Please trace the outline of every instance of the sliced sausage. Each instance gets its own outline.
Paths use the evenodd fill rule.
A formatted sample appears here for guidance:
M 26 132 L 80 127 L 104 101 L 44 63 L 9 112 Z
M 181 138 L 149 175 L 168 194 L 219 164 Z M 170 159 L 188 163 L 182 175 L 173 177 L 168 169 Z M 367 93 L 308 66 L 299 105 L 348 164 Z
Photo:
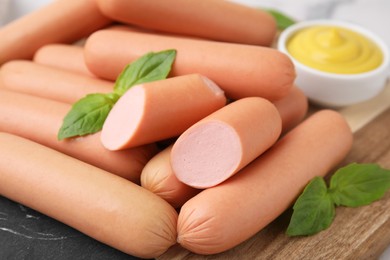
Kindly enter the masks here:
M 281 134 L 281 118 L 275 106 L 267 100 L 259 97 L 251 97 L 242 99 L 235 101 L 213 113 L 192 126 L 183 133 L 174 144 L 171 153 L 171 163 L 173 171 L 178 179 L 182 182 L 195 188 L 208 188 L 219 184 L 228 179 L 273 145 Z
M 171 145 L 157 154 L 150 160 L 147 163 L 141 173 L 141 185 L 147 189 L 153 192 L 167 201 L 176 208 L 180 207 L 189 199 L 201 191 L 189 186 L 179 181 L 172 169 L 170 161 L 170 153 L 173 145 Z M 301 122 L 307 113 L 308 105 L 308 101 L 306 97 L 300 89 L 295 86 L 286 97 L 273 103 L 278 110 L 282 120 L 282 132 L 286 133 Z
M 114 150 L 119 150 L 165 139 L 179 135 L 196 122 L 222 107 L 226 104 L 226 99 L 223 92 L 217 85 L 207 78 L 197 74 L 191 74 L 142 84 L 133 87 L 122 96 L 117 102 L 109 114 L 103 126 L 101 138 L 103 144 L 107 149 Z
M 324 110 L 314 114 L 288 133 L 269 150 L 237 174 L 225 182 L 215 187 L 204 190 L 185 203 L 181 209 L 178 221 L 178 242 L 185 248 L 193 252 L 201 254 L 213 254 L 227 250 L 239 244 L 255 234 L 271 222 L 291 205 L 307 183 L 315 176 L 324 176 L 343 159 L 351 148 L 353 137 L 350 129 L 344 118 L 337 112 L 330 110 Z

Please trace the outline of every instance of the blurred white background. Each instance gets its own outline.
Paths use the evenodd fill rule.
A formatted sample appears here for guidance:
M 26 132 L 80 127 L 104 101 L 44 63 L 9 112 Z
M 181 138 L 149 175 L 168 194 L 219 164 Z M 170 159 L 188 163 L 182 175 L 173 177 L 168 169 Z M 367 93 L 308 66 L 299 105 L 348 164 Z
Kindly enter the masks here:
M 0 0 L 0 25 L 4 24 L 14 19 L 23 15 L 52 1 L 54 0 Z
M 390 32 L 389 28 L 390 22 L 390 0 L 230 0 L 232 1 L 245 4 L 256 7 L 273 8 L 283 12 L 287 14 L 296 20 L 304 20 L 328 18 L 343 20 L 356 23 L 372 31 L 377 34 L 390 46 Z M 0 26 L 5 24 L 54 0 L 0 0 Z M 381 260 L 390 260 L 390 246 L 379 259 Z

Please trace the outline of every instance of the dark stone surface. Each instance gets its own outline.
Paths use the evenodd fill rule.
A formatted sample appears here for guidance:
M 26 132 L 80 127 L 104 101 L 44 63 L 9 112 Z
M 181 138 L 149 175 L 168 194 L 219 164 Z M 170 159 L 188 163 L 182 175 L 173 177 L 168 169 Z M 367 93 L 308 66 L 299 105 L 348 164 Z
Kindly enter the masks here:
M 14 260 L 33 260 L 35 259 L 44 260 L 48 259 L 53 260 L 71 259 L 73 260 L 84 259 L 105 260 L 103 259 L 118 260 L 126 260 L 139 259 L 123 253 L 99 242 L 85 235 L 70 227 L 51 218 L 41 214 L 29 208 L 0 196 L 0 259 Z

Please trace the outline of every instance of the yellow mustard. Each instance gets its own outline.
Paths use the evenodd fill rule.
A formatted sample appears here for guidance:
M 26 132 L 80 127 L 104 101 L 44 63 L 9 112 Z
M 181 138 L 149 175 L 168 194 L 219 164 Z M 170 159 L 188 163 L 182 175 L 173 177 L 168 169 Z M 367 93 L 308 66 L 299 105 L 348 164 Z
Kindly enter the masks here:
M 370 71 L 380 66 L 383 59 L 383 54 L 377 45 L 372 41 L 359 33 L 344 28 L 333 26 L 313 26 L 300 31 L 290 38 L 287 44 L 287 50 L 295 59 L 307 66 L 326 72 L 342 74 L 356 74 Z

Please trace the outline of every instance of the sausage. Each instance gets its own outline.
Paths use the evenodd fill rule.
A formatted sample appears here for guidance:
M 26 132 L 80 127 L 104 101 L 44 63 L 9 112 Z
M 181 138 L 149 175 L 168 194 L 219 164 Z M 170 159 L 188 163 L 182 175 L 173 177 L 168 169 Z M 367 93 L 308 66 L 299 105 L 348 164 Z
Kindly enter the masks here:
M 141 186 L 152 192 L 165 200 L 175 208 L 179 208 L 189 199 L 196 195 L 200 190 L 189 186 L 179 181 L 173 171 L 170 162 L 170 155 L 172 148 L 172 144 L 157 154 L 150 160 L 146 164 L 141 173 Z
M 163 34 L 160 32 L 156 32 L 155 30 L 151 29 L 149 29 L 132 25 L 128 25 L 119 23 L 120 24 L 114 24 L 103 29 L 110 30 L 128 31 L 136 32 L 149 33 L 156 33 Z M 185 37 L 182 35 L 181 35 L 181 36 Z M 172 34 L 167 34 L 170 35 Z M 194 38 L 193 36 L 192 38 Z
M 209 0 L 205 3 L 197 0 L 167 0 L 163 1 L 141 0 L 96 0 L 100 9 L 106 16 L 118 21 L 129 24 L 170 33 L 200 37 L 221 41 L 270 46 L 276 34 L 276 23 L 272 16 L 264 11 L 227 1 L 215 0 Z
M 3 88 L 10 90 L 68 103 L 73 103 L 91 93 L 108 93 L 113 91 L 114 82 L 112 82 L 90 77 L 76 73 L 35 63 L 31 61 L 19 60 L 6 62 L 0 69 L 0 79 Z
M 10 60 L 17 59 L 31 59 L 36 51 L 41 47 L 50 43 L 72 43 L 111 23 L 111 20 L 104 16 L 99 10 L 94 0 L 57 0 L 36 11 L 22 17 L 0 28 L 0 65 Z
M 102 130 L 101 139 L 102 143 L 107 149 L 114 150 L 120 150 L 177 136 L 183 132 L 193 124 L 226 104 L 226 99 L 223 92 L 217 85 L 207 78 L 197 74 L 191 74 L 142 84 L 133 87 L 122 96 L 114 106 L 106 119 Z
M 271 222 L 291 205 L 307 183 L 315 176 L 324 176 L 343 159 L 351 148 L 353 137 L 351 131 L 344 118 L 337 112 L 330 110 L 323 110 L 312 115 L 288 133 L 269 150 L 237 174 L 225 182 L 215 187 L 204 190 L 185 203 L 181 209 L 178 220 L 178 242 L 185 248 L 193 252 L 201 254 L 214 254 L 230 249 L 252 236 Z
M 128 254 L 145 258 L 152 258 L 160 255 L 176 242 L 176 233 L 177 213 L 171 206 L 159 197 L 137 185 L 124 179 L 46 147 L 20 137 L 0 132 L 0 194 L 10 199 L 36 210 L 70 226 L 93 238 Z
M 282 133 L 286 133 L 301 122 L 305 117 L 308 111 L 308 99 L 300 88 L 294 85 L 287 95 L 283 98 L 279 100 L 274 101 L 273 103 L 278 110 L 282 120 Z
M 251 97 L 242 99 L 235 101 L 213 113 L 195 124 L 185 131 L 176 141 L 173 146 L 171 153 L 171 164 L 173 171 L 178 179 L 182 182 L 194 188 L 208 188 L 219 184 L 228 179 L 273 145 L 281 134 L 281 118 L 275 106 L 267 100 L 259 97 Z
M 57 141 L 57 134 L 64 117 L 70 109 L 70 105 L 37 97 L 4 90 L 0 90 L 0 131 L 17 135 L 26 138 L 64 153 L 132 181 L 138 183 L 142 169 L 146 163 L 157 151 L 156 145 L 152 144 L 117 152 L 112 152 L 104 148 L 100 141 L 100 133 L 61 141 Z
M 84 56 L 84 51 L 83 47 L 79 45 L 65 44 L 48 44 L 38 49 L 35 54 L 33 58 L 34 62 L 39 64 L 48 66 L 68 71 L 73 72 L 79 73 L 83 75 L 94 77 L 94 76 L 88 69 L 85 63 Z
M 85 47 L 85 58 L 87 66 L 91 72 L 99 77 L 114 81 L 127 64 L 144 54 L 151 51 L 160 51 L 168 49 L 177 49 L 177 55 L 171 71 L 171 76 L 199 73 L 211 79 L 224 90 L 227 97 L 234 99 L 255 96 L 263 97 L 273 101 L 284 97 L 292 87 L 295 77 L 295 70 L 290 58 L 275 49 L 264 47 L 211 41 L 145 33 L 127 30 L 106 30 L 95 31 L 87 40 Z
M 189 186 L 179 181 L 173 171 L 170 162 L 170 153 L 173 145 L 171 145 L 157 154 L 150 160 L 146 164 L 141 173 L 141 185 L 145 188 L 153 192 L 168 202 L 176 208 L 180 207 L 189 199 L 201 191 Z M 308 106 L 308 102 L 307 98 L 299 88 L 293 87 L 289 94 L 284 98 L 273 103 L 278 110 L 282 120 L 282 132 L 286 133 L 302 121 L 307 112 Z

